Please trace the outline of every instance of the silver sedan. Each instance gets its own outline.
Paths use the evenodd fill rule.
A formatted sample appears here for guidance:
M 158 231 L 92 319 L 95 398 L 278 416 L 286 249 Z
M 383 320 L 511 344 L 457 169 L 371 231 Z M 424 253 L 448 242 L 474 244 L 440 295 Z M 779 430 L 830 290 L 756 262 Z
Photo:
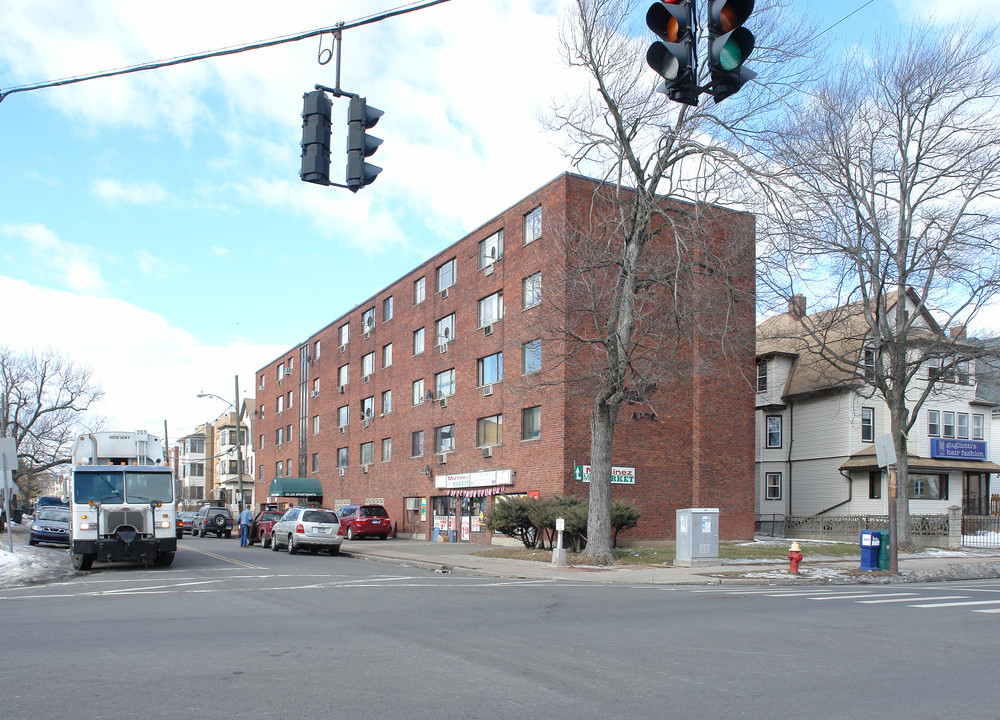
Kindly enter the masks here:
M 342 529 L 337 515 L 334 511 L 320 508 L 302 507 L 292 507 L 287 510 L 280 520 L 275 523 L 272 529 L 272 550 L 277 551 L 282 547 L 287 548 L 289 554 L 294 554 L 298 551 L 308 549 L 315 555 L 321 548 L 326 548 L 331 556 L 338 554 L 343 540 Z

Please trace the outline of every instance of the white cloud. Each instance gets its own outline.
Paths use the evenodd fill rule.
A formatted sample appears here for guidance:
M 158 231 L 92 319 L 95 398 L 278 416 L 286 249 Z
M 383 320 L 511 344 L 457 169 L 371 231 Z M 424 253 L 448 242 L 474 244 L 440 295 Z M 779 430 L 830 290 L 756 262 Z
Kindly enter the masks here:
M 203 344 L 181 328 L 171 326 L 162 316 L 116 299 L 91 297 L 36 287 L 26 282 L 0 276 L 0 296 L 12 299 L 17 307 L 30 308 L 30 312 L 11 312 L 5 316 L 2 343 L 17 351 L 51 348 L 77 363 L 94 369 L 94 381 L 104 389 L 105 398 L 91 409 L 93 414 L 106 417 L 108 429 L 146 429 L 160 435 L 166 420 L 170 437 L 175 438 L 193 429 L 197 424 L 213 419 L 227 409 L 220 401 L 195 397 L 201 391 L 212 392 L 226 398 L 234 395 L 234 376 L 239 372 L 242 400 L 253 396 L 255 371 L 287 348 L 236 342 L 225 345 Z
M 154 182 L 139 183 L 135 182 L 125 184 L 113 180 L 103 179 L 95 182 L 93 189 L 93 194 L 105 201 L 111 203 L 122 202 L 137 205 L 147 205 L 161 202 L 167 199 L 168 195 L 162 187 Z
M 976 20 L 985 25 L 994 24 L 1000 20 L 1000 7 L 995 3 L 985 3 L 981 0 L 950 0 L 946 3 L 939 0 L 892 0 L 901 17 L 905 19 L 914 18 L 929 19 L 939 23 L 948 23 L 960 20 Z
M 141 274 L 148 277 L 167 278 L 175 277 L 181 274 L 185 269 L 183 265 L 169 260 L 165 260 L 157 257 L 145 250 L 136 250 L 134 254 L 136 261 L 136 267 Z
M 30 255 L 39 266 L 50 270 L 61 278 L 68 287 L 76 292 L 87 293 L 103 293 L 107 287 L 94 254 L 90 249 L 64 242 L 42 224 L 36 223 L 13 224 L 5 223 L 0 226 L 0 232 L 21 240 L 28 246 Z

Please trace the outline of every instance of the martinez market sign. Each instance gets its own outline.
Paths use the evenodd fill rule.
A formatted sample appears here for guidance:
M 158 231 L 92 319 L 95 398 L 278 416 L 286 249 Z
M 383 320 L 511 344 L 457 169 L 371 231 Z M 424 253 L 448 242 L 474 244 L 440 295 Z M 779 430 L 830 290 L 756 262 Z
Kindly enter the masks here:
M 612 467 L 611 484 L 635 484 L 635 467 Z M 590 482 L 591 466 L 587 465 L 576 465 L 574 468 L 574 480 L 588 483 Z

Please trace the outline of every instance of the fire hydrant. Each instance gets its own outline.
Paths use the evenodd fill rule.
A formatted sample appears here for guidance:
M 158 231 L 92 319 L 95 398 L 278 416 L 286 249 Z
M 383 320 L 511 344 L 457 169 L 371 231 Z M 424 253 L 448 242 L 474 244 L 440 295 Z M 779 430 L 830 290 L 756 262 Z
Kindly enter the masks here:
M 789 572 L 792 573 L 798 573 L 800 563 L 803 557 L 798 543 L 794 541 L 791 545 L 788 557 L 790 561 Z

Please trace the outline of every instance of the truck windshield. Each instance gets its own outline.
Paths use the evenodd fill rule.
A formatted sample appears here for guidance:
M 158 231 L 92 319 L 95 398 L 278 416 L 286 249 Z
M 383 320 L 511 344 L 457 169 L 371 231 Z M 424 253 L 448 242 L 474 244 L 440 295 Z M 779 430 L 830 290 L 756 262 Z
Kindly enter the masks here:
M 133 503 L 172 502 L 172 475 L 169 471 L 161 472 L 119 471 L 77 472 L 73 475 L 74 503 L 86 504 L 92 501 L 99 504 L 110 503 Z
M 124 489 L 123 474 L 120 470 L 114 472 L 74 472 L 73 479 L 74 502 L 80 504 L 86 504 L 92 501 L 96 503 L 124 503 Z
M 172 502 L 172 474 L 168 472 L 138 472 L 126 471 L 125 475 L 126 487 L 126 498 L 129 503 Z

